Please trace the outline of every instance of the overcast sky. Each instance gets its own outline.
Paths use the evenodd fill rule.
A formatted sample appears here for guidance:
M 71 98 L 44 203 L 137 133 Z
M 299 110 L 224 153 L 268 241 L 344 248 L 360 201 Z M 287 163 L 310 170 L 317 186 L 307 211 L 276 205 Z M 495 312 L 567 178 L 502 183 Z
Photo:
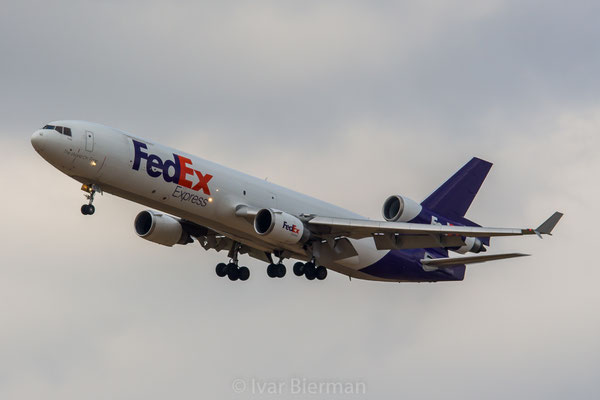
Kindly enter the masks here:
M 600 273 L 596 259 L 600 162 L 600 3 L 596 1 L 222 1 L 7 1 L 0 12 L 0 172 L 2 221 L 0 267 L 0 399 L 141 399 L 344 398 L 340 396 L 294 395 L 287 387 L 277 396 L 252 392 L 251 382 L 361 382 L 368 393 L 347 398 L 393 399 L 535 399 L 594 398 L 600 389 Z M 467 216 L 489 226 L 535 226 L 556 210 L 566 212 L 553 237 L 495 238 L 492 251 L 531 252 L 532 257 L 469 267 L 464 283 L 398 284 L 357 281 L 332 272 L 325 282 L 310 282 L 290 274 L 282 280 L 267 279 L 264 264 L 244 257 L 253 274 L 247 283 L 217 278 L 213 266 L 227 257 L 194 245 L 165 248 L 135 237 L 132 219 L 143 207 L 107 194 L 97 199 L 95 216 L 83 217 L 78 210 L 84 199 L 78 184 L 50 166 L 30 148 L 30 135 L 49 120 L 84 119 L 118 127 L 376 218 L 387 195 L 399 193 L 420 201 L 474 155 L 496 164 Z M 236 378 L 248 385 L 242 394 L 235 393 Z

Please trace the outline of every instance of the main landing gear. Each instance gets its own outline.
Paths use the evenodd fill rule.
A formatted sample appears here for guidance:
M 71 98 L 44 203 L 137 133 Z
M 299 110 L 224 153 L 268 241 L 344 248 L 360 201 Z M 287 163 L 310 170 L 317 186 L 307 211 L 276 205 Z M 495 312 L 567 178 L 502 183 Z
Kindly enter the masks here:
M 269 264 L 267 268 L 267 275 L 271 278 L 283 278 L 286 274 L 287 270 L 284 264 L 280 262 L 276 264 L 274 263 Z
M 81 213 L 84 215 L 93 215 L 95 211 L 95 208 L 93 204 L 94 198 L 97 191 L 102 194 L 101 190 L 98 186 L 94 185 L 89 186 L 84 184 L 80 189 L 88 193 L 84 195 L 88 200 L 88 204 L 81 205 Z
M 216 274 L 220 277 L 228 276 L 229 280 L 234 281 L 238 280 L 245 281 L 249 278 L 250 272 L 248 268 L 244 266 L 240 267 L 238 265 L 238 256 L 241 245 L 237 242 L 233 244 L 233 245 L 229 253 L 230 258 L 230 262 L 228 264 L 222 263 L 217 264 L 216 269 Z
M 314 280 L 315 278 L 318 280 L 324 280 L 327 276 L 327 269 L 322 266 L 315 266 L 314 260 L 306 263 L 301 262 L 297 262 L 294 264 L 293 271 L 296 276 L 300 276 L 304 275 L 308 280 Z
M 238 266 L 238 256 L 242 247 L 241 243 L 234 242 L 228 254 L 230 259 L 229 263 L 220 263 L 216 265 L 215 271 L 218 277 L 223 277 L 227 276 L 230 281 L 245 281 L 249 279 L 250 273 L 249 269 L 244 266 Z M 327 276 L 328 270 L 323 266 L 316 266 L 314 258 L 308 262 L 297 262 L 294 264 L 293 271 L 296 276 L 304 276 L 309 280 L 324 280 Z M 284 257 L 282 252 L 273 254 L 268 253 L 266 254 L 269 264 L 266 271 L 269 278 L 282 278 L 286 275 L 287 269 L 283 263 Z M 272 260 L 275 254 L 281 259 L 277 263 Z
M 248 268 L 244 266 L 240 267 L 233 261 L 227 264 L 223 263 L 217 264 L 216 269 L 216 273 L 219 277 L 223 277 L 227 276 L 231 281 L 242 280 L 240 281 L 245 281 L 250 277 L 250 272 Z

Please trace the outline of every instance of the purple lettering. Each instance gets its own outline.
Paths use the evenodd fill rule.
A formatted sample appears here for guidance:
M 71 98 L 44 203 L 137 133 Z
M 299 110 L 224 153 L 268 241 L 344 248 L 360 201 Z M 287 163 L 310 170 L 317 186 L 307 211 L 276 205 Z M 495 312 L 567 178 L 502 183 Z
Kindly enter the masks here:
M 148 159 L 148 154 L 141 149 L 147 149 L 147 145 L 143 143 L 139 142 L 135 140 L 131 140 L 133 141 L 134 149 L 134 158 L 133 169 L 135 170 L 139 170 L 141 159 Z

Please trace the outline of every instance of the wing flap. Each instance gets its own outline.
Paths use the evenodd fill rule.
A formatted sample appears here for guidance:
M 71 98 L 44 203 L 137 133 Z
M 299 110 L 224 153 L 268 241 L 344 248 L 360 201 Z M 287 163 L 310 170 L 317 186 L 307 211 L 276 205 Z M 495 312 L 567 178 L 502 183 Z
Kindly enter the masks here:
M 459 247 L 464 245 L 465 243 L 461 236 L 428 235 L 412 235 L 390 234 L 377 234 L 373 236 L 376 247 L 379 250 L 430 248 L 441 247 Z

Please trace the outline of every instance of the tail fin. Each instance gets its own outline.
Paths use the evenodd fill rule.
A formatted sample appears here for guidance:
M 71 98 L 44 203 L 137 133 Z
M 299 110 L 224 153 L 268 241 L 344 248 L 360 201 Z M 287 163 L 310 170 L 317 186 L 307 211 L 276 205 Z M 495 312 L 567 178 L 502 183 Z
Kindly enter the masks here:
M 421 203 L 422 206 L 441 215 L 454 220 L 465 220 L 464 216 L 481 186 L 493 164 L 484 160 L 474 157 L 435 191 Z

